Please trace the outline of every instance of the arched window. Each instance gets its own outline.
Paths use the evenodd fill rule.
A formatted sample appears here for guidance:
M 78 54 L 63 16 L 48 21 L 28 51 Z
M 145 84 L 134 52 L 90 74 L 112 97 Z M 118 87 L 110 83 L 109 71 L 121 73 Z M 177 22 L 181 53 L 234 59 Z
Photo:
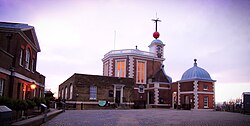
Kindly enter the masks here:
M 25 68 L 28 69 L 29 69 L 30 63 L 30 50 L 28 49 L 26 49 L 26 53 L 25 64 Z
M 68 97 L 68 93 L 67 95 L 68 91 L 67 93 L 67 87 L 65 87 L 65 99 L 69 98 Z
M 64 89 L 62 87 L 61 92 L 61 98 L 64 99 Z
M 70 95 L 69 99 L 72 99 L 73 97 L 73 86 L 71 82 L 70 87 Z

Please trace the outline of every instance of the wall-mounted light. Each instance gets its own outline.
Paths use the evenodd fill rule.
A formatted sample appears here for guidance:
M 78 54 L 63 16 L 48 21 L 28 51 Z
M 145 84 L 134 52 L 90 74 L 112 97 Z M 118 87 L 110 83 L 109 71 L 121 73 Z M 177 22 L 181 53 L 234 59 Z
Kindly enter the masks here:
M 37 87 L 35 86 L 37 85 L 33 84 L 29 86 L 31 87 L 30 88 L 33 90 Z

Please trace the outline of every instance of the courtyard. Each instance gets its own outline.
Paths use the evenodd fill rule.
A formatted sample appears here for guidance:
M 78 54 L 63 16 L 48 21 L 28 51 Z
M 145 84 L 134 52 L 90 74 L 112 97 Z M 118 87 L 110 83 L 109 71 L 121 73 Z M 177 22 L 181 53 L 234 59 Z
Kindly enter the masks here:
M 222 112 L 213 111 L 207 110 L 201 110 L 197 111 L 193 110 L 190 111 L 186 110 L 157 109 L 132 109 L 130 110 L 67 110 L 46 123 L 42 124 L 42 126 L 216 126 L 250 126 L 250 115 L 246 115 L 238 113 Z

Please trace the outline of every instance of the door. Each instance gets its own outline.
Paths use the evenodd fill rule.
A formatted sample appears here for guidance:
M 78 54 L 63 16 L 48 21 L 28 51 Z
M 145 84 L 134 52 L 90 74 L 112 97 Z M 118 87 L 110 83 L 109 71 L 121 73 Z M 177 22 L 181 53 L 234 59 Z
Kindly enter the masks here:
M 116 94 L 115 103 L 120 103 L 120 101 L 121 91 L 116 91 Z

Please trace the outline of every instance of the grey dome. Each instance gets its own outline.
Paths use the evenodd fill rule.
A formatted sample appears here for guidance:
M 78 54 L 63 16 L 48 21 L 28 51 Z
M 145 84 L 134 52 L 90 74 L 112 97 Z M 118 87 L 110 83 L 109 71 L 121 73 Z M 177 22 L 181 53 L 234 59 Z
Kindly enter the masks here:
M 182 76 L 181 81 L 192 80 L 200 80 L 215 81 L 213 80 L 212 80 L 208 72 L 202 68 L 198 67 L 196 61 L 197 61 L 195 58 L 194 62 L 195 60 L 194 66 L 186 71 L 184 73 Z
M 163 44 L 163 42 L 161 41 L 162 40 L 156 39 L 152 41 L 151 44 L 155 43 L 158 44 Z

